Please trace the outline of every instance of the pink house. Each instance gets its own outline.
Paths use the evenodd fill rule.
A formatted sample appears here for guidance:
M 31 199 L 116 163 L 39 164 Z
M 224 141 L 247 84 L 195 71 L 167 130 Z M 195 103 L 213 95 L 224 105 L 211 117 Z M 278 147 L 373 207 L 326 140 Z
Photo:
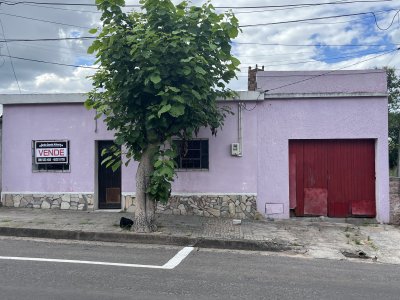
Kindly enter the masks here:
M 287 218 L 291 216 L 324 215 L 335 217 L 368 216 L 376 217 L 379 222 L 389 222 L 387 107 L 386 76 L 384 70 L 364 70 L 360 71 L 314 72 L 252 72 L 252 91 L 239 92 L 237 98 L 220 101 L 222 105 L 229 105 L 235 114 L 227 117 L 225 125 L 215 138 L 206 130 L 201 130 L 198 136 L 189 142 L 188 155 L 177 160 L 179 167 L 169 204 L 157 206 L 160 213 L 243 218 L 253 218 L 258 214 L 273 218 Z M 94 120 L 95 112 L 84 109 L 85 94 L 29 94 L 23 95 L 0 95 L 0 103 L 4 105 L 3 130 L 2 202 L 4 206 L 61 209 L 87 210 L 109 208 L 134 211 L 136 162 L 114 173 L 100 164 L 99 153 L 112 142 L 114 136 L 101 121 Z

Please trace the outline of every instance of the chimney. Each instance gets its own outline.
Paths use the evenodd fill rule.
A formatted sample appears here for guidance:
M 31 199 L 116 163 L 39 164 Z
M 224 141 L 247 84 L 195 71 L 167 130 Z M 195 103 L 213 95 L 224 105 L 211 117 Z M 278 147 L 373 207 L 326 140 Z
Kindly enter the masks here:
M 252 69 L 250 65 L 248 71 L 248 91 L 256 91 L 257 89 L 257 82 L 256 77 L 257 71 L 264 71 L 264 67 L 263 65 L 261 69 L 258 69 L 258 65 L 256 65 L 255 69 Z

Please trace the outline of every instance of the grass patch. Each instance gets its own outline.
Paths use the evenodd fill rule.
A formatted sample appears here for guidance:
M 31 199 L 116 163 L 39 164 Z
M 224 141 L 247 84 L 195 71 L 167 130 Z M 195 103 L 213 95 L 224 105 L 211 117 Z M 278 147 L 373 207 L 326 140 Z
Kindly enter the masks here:
M 10 219 L 4 219 L 0 220 L 0 222 L 4 223 L 8 222 L 12 222 L 12 220 Z

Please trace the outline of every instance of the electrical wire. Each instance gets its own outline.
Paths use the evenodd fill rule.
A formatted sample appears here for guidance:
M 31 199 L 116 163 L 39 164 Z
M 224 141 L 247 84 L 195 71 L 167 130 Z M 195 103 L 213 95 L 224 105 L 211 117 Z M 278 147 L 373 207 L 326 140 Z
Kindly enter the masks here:
M 368 15 L 372 14 L 375 18 L 376 21 L 376 19 L 375 12 L 369 11 L 370 12 L 365 12 L 348 14 L 336 15 L 332 16 L 316 17 L 312 18 L 300 19 L 284 21 L 275 22 L 263 23 L 253 24 L 241 25 L 238 27 L 242 28 L 255 27 L 264 26 L 277 25 L 295 23 L 307 21 L 321 20 L 338 18 L 356 16 L 364 15 Z M 377 11 L 378 12 L 383 12 L 398 11 L 398 9 L 387 9 L 389 10 L 385 10 Z
M 84 13 L 91 13 L 100 14 L 103 12 L 96 10 L 97 11 L 84 10 L 72 9 L 68 8 L 56 7 L 47 6 L 43 5 L 29 4 L 22 4 L 24 5 L 34 7 L 44 8 L 56 10 L 69 11 Z
M 297 47 L 373 47 L 392 46 L 396 46 L 400 44 L 396 42 L 392 44 L 296 44 L 274 43 L 269 43 L 247 42 L 233 42 L 234 45 L 251 45 L 274 46 Z M 36 38 L 32 39 L 24 38 L 11 38 L 0 40 L 0 42 L 45 42 L 71 40 L 71 41 L 76 40 L 90 40 L 98 38 L 95 36 L 84 36 L 80 37 L 76 37 L 54 38 Z
M 22 4 L 27 4 L 44 5 L 63 6 L 78 6 L 97 7 L 97 5 L 96 4 L 82 3 L 64 3 L 58 2 L 60 3 L 54 2 L 45 2 L 25 1 L 20 1 L 16 2 L 7 0 L 1 1 L 3 4 L 12 6 Z M 136 5 L 126 5 L 123 7 L 141 7 L 140 3 Z
M 317 6 L 330 5 L 361 3 L 393 2 L 391 0 L 356 0 L 354 1 L 339 1 L 320 3 L 301 3 L 297 4 L 275 5 L 251 6 L 214 6 L 215 8 L 220 9 L 233 9 L 231 10 L 240 9 L 250 9 L 273 8 L 297 8 L 306 6 L 309 7 Z M 42 5 L 65 6 L 87 6 L 96 7 L 96 4 L 84 3 L 75 3 L 47 2 L 25 1 L 16 1 L 5 0 L 1 2 L 7 5 L 30 4 Z M 142 7 L 142 5 L 138 4 L 132 5 L 125 5 L 125 7 Z
M 384 2 L 392 2 L 392 0 L 385 0 L 381 1 L 353 1 L 325 3 L 313 4 L 302 4 L 304 5 L 299 4 L 298 7 L 289 7 L 270 9 L 255 10 L 249 11 L 241 11 L 235 12 L 235 15 L 240 14 L 246 14 L 264 12 L 269 12 L 287 10 L 295 9 L 308 8 L 311 6 L 323 5 L 332 4 L 345 4 L 364 3 Z
M 87 29 L 91 29 L 91 27 L 82 26 L 73 24 L 70 24 L 53 21 L 41 19 L 34 18 L 23 16 L 12 14 L 11 14 L 0 12 L 0 15 L 4 15 L 14 17 L 26 19 L 34 21 L 36 21 L 48 23 L 60 25 L 74 27 L 82 28 Z
M 304 79 L 287 84 L 280 86 L 267 90 L 266 91 L 266 92 L 270 92 L 279 89 L 289 86 L 297 84 L 310 80 L 336 72 L 359 64 L 385 55 L 395 52 L 400 50 L 400 48 L 397 48 L 375 56 L 370 58 L 365 59 L 355 63 L 333 70 L 320 74 Z
M 385 30 L 389 29 L 392 25 L 396 16 L 400 11 L 400 10 L 396 9 L 390 9 L 388 10 L 383 10 L 375 12 L 370 11 L 370 12 L 357 13 L 351 14 L 347 14 L 331 16 L 319 17 L 303 19 L 275 22 L 264 23 L 254 24 L 240 25 L 239 28 L 244 28 L 262 26 L 277 25 L 293 23 L 320 20 L 329 19 L 347 17 L 353 16 L 368 15 L 372 14 L 374 18 L 377 27 L 382 30 Z M 391 23 L 387 29 L 381 29 L 379 25 L 377 20 L 376 13 L 387 12 L 391 11 L 398 11 L 393 18 Z M 22 16 L 13 14 L 4 13 L 0 13 L 1 14 L 14 17 L 27 19 L 30 20 L 43 22 L 61 25 L 81 28 L 90 29 L 90 27 L 81 26 L 79 25 L 69 24 L 53 21 Z M 0 4 L 6 4 L 6 2 L 0 2 Z
M 373 15 L 375 22 L 376 25 L 378 29 L 382 31 L 386 31 L 386 30 L 390 29 L 393 24 L 395 19 L 398 14 L 399 16 L 400 10 L 400 8 L 393 17 L 391 22 L 388 27 L 384 28 L 381 28 L 378 23 L 378 21 L 374 13 Z
M 21 90 L 19 82 L 16 74 L 15 69 L 8 45 L 7 41 L 6 43 L 5 43 L 8 54 L 8 56 L 10 60 L 11 65 L 14 77 L 17 84 L 20 95 L 22 93 Z M 0 24 L 2 31 L 2 33 L 5 40 L 6 38 L 6 36 L 3 24 L 1 18 L 0 19 Z M 0 55 L 3 56 L 5 55 L 1 55 L 1 52 L 0 51 Z
M 303 51 L 299 52 L 288 52 L 274 53 L 266 55 L 262 54 L 258 55 L 246 55 L 234 54 L 235 58 L 236 56 L 238 57 L 240 56 L 241 58 L 254 57 L 270 57 L 277 56 L 292 55 L 309 54 L 315 54 L 315 51 Z
M 268 43 L 248 42 L 234 42 L 234 44 L 243 45 L 252 45 L 271 46 L 275 46 L 296 47 L 374 47 L 391 46 L 395 46 L 400 45 L 400 43 L 395 42 L 394 44 L 342 44 L 295 44 L 275 43 Z
M 274 5 L 252 6 L 215 6 L 215 8 L 224 9 L 251 9 L 272 8 L 290 8 L 290 7 L 294 8 L 305 7 L 303 6 L 310 7 L 317 6 L 345 4 L 361 3 L 388 2 L 392 2 L 392 0 L 371 0 L 373 1 L 359 0 L 360 1 L 354 0 L 356 1 L 338 1 L 319 3 L 302 3 L 296 4 Z
M 373 53 L 366 53 L 362 54 L 358 53 L 357 54 L 341 56 L 326 58 L 326 60 L 337 60 L 345 58 L 354 58 L 358 57 L 362 55 L 366 55 L 377 54 L 383 53 L 389 51 L 387 50 L 383 50 L 385 51 L 381 51 Z M 290 63 L 284 64 L 283 65 L 288 65 L 305 63 L 310 62 L 320 62 L 318 61 L 314 59 L 315 60 L 305 60 L 295 61 Z M 264 66 L 276 66 L 281 65 L 283 64 L 277 64 L 265 65 L 264 63 Z M 251 62 L 244 62 L 240 64 L 248 64 L 252 65 L 255 63 Z M 287 60 L 281 61 L 275 61 L 275 63 L 283 62 L 287 62 Z M 261 64 L 264 62 L 259 62 L 257 63 Z
M 30 39 L 26 39 L 22 38 L 18 39 L 15 38 L 11 39 L 0 40 L 0 42 L 41 42 L 56 41 L 60 41 L 79 40 L 90 40 L 98 38 L 95 36 L 83 36 L 81 37 L 74 37 L 54 38 L 42 38 Z
M 272 75 L 257 75 L 257 77 L 266 78 L 274 78 L 285 77 L 285 78 L 292 77 L 296 77 L 303 76 L 305 75 L 293 74 L 289 74 L 281 75 L 276 74 Z M 356 73 L 359 74 L 371 74 L 380 73 L 380 71 L 372 70 L 369 71 L 361 72 Z M 350 74 L 342 73 L 331 73 L 330 76 L 339 76 L 348 75 Z M 238 75 L 235 77 L 239 77 L 248 78 L 248 75 Z M 240 73 L 248 73 L 246 72 L 237 72 Z
M 24 57 L 10 56 L 9 56 L 10 58 L 27 61 L 36 62 L 40 63 L 51 64 L 55 65 L 72 67 L 81 68 L 91 69 L 95 70 L 99 69 L 99 67 L 95 67 L 85 66 L 80 65 L 68 64 L 53 62 L 41 60 L 25 58 Z M 0 53 L 0 56 L 4 56 L 6 55 L 1 55 Z

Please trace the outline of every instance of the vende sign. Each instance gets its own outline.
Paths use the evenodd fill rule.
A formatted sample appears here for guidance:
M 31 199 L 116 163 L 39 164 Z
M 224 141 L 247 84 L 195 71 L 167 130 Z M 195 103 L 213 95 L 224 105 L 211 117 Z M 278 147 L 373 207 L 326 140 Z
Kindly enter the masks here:
M 35 141 L 35 160 L 36 164 L 64 164 L 68 163 L 68 141 Z

